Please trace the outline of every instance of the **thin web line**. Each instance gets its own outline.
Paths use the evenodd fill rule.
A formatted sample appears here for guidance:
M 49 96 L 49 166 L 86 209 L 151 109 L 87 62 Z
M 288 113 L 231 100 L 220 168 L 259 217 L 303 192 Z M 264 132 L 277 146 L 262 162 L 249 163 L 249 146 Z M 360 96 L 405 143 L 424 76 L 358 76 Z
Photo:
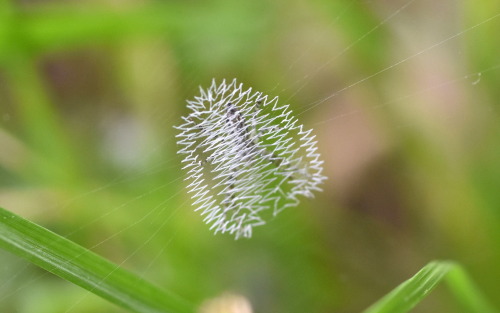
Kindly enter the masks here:
M 436 43 L 426 48 L 391 65 L 379 71 L 364 78 L 341 89 L 324 98 L 313 103 L 307 106 L 307 108 L 303 110 L 296 115 L 298 116 L 312 109 L 320 104 L 325 102 L 330 99 L 347 90 L 368 80 L 378 75 L 402 64 L 409 60 L 414 58 L 427 52 L 445 43 L 466 33 L 470 31 L 499 17 L 500 13 L 499 13 L 485 20 L 466 29 L 459 32 Z
M 414 2 L 416 0 L 410 0 L 391 14 L 386 18 L 376 25 L 371 29 L 353 42 L 345 48 L 339 53 L 325 63 L 324 63 L 317 68 L 312 73 L 307 75 L 304 83 L 300 87 L 296 88 L 294 93 L 285 100 L 286 104 L 299 93 L 310 81 L 312 77 L 317 74 L 326 67 L 334 61 L 346 53 L 364 39 L 384 25 L 392 19 L 399 14 Z
M 370 106 L 370 108 L 379 108 L 384 107 L 390 104 L 413 98 L 414 97 L 425 94 L 431 91 L 440 89 L 440 88 L 458 83 L 458 82 L 467 80 L 473 78 L 474 80 L 471 84 L 477 81 L 477 79 L 480 75 L 500 68 L 500 65 L 496 65 L 480 71 L 474 72 L 464 75 L 460 75 L 459 77 L 439 83 L 430 87 L 424 88 L 412 93 L 399 97 L 400 98 L 390 100 L 383 103 L 378 104 Z M 331 118 L 316 122 L 312 126 L 317 126 L 331 122 L 339 119 L 344 118 L 355 115 L 364 111 L 361 109 L 357 109 L 345 113 L 339 114 Z

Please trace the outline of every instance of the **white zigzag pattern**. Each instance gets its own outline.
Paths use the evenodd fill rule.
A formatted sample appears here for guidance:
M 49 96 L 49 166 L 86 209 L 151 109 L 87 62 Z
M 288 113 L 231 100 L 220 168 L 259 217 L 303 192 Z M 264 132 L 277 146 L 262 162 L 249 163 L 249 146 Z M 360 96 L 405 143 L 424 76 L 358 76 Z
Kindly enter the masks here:
M 215 233 L 230 233 L 237 239 L 241 237 L 251 237 L 253 227 L 265 224 L 268 219 L 273 217 L 286 208 L 298 205 L 299 201 L 298 196 L 313 197 L 313 191 L 321 191 L 320 186 L 326 178 L 322 173 L 323 169 L 312 130 L 304 130 L 303 125 L 299 125 L 288 105 L 278 105 L 278 96 L 270 100 L 260 92 L 252 92 L 251 88 L 243 91 L 243 85 L 234 80 L 227 84 L 225 80 L 217 86 L 215 79 L 207 90 L 200 87 L 200 95 L 193 101 L 188 101 L 188 107 L 191 111 L 188 116 L 183 117 L 184 123 L 176 128 L 182 132 L 176 136 L 181 147 L 178 153 L 184 155 L 183 162 L 189 183 L 187 187 L 197 211 L 200 211 L 205 221 Z

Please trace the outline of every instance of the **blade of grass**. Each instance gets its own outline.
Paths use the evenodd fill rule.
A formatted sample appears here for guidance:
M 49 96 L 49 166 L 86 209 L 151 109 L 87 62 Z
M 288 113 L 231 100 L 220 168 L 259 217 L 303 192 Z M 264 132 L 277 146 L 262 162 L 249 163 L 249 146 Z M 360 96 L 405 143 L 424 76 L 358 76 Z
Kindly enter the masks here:
M 443 261 L 434 261 L 426 265 L 414 276 L 401 284 L 381 299 L 364 311 L 363 313 L 399 313 L 408 312 L 426 297 L 444 278 L 453 292 L 464 306 L 471 312 L 483 313 L 498 312 L 489 305 L 472 283 L 472 282 L 460 266 L 453 262 Z
M 13 43 L 25 52 L 35 53 L 61 49 L 97 42 L 108 43 L 113 40 L 118 40 L 135 36 L 166 35 L 176 31 L 177 25 L 182 24 L 176 6 L 169 4 L 161 4 L 121 10 L 106 9 L 102 7 L 86 8 L 65 5 L 54 7 L 44 6 L 35 11 L 22 12 L 15 10 L 8 15 L 10 21 L 4 25 L 9 41 L 3 43 L 7 49 Z
M 471 312 L 499 312 L 492 307 L 473 283 L 461 265 L 455 263 L 454 265 L 447 274 L 445 278 L 449 288 L 459 302 Z
M 78 158 L 70 139 L 63 129 L 63 124 L 48 94 L 44 79 L 37 67 L 36 61 L 19 53 L 17 57 L 11 59 L 9 64 L 4 67 L 6 76 L 10 78 L 10 85 L 13 97 L 17 100 L 17 107 L 26 139 L 33 151 L 30 168 L 28 170 L 31 177 L 37 176 L 47 182 L 55 184 L 73 185 L 78 181 L 79 165 Z
M 33 263 L 44 269 L 88 290 L 93 293 L 127 309 L 140 313 L 191 312 L 195 311 L 190 304 L 176 296 L 159 288 L 88 250 L 40 226 L 22 218 L 0 207 L 0 247 Z

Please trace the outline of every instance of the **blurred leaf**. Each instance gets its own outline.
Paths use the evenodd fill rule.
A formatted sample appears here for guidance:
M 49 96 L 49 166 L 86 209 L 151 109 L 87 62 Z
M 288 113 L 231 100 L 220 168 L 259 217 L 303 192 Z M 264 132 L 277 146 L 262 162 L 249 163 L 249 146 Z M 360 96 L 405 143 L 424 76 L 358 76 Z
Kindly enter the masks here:
M 442 261 L 437 261 L 429 263 L 425 266 L 414 276 L 401 284 L 373 305 L 363 312 L 366 313 L 393 313 L 408 312 L 425 298 L 437 285 L 445 277 L 450 288 L 464 306 L 468 308 L 468 311 L 481 313 L 496 312 L 485 300 L 474 286 L 463 269 L 457 263 Z
M 61 46 L 66 47 L 71 45 L 92 42 L 96 40 L 101 40 L 118 39 L 122 37 L 148 33 L 158 32 L 167 30 L 170 26 L 172 15 L 168 10 L 163 7 L 151 7 L 142 9 L 121 12 L 101 10 L 57 10 L 31 16 L 25 19 L 24 24 L 26 37 L 30 40 L 32 44 L 41 48 L 48 48 Z
M 12 53 L 16 48 L 24 52 L 28 51 L 37 52 L 51 50 L 100 41 L 106 42 L 132 36 L 152 34 L 165 34 L 174 25 L 179 23 L 179 15 L 175 14 L 176 10 L 173 6 L 157 5 L 122 10 L 85 7 L 60 6 L 56 7 L 47 6 L 39 9 L 35 12 L 21 12 L 14 10 L 0 10 L 3 21 L 0 25 L 0 46 L 2 50 L 6 49 Z
M 193 311 L 189 304 L 175 296 L 157 287 L 86 249 L 44 228 L 22 218 L 10 212 L 0 208 L 0 247 L 28 260 L 33 263 L 116 304 L 136 312 L 189 312 Z
M 36 65 L 32 59 L 23 57 L 19 55 L 17 59 L 6 66 L 6 72 L 11 80 L 11 91 L 17 102 L 17 107 L 24 129 L 24 135 L 32 148 L 31 165 L 25 173 L 28 177 L 40 176 L 47 182 L 70 185 L 75 183 L 78 179 L 79 170 L 78 157 L 74 151 L 70 137 L 65 131 L 60 117 L 54 107 L 45 87 L 45 82 Z
M 483 296 L 475 286 L 463 268 L 459 264 L 453 263 L 445 278 L 449 288 L 459 302 L 470 312 L 482 312 L 486 313 L 491 312 L 499 312 L 495 309 L 483 298 Z

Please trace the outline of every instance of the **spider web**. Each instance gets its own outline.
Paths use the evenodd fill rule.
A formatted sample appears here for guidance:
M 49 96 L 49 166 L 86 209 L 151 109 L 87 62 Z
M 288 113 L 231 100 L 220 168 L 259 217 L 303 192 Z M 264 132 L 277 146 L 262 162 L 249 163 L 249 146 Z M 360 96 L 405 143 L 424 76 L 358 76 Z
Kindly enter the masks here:
M 326 49 L 329 56 L 308 68 L 302 78 L 289 82 L 290 77 L 298 77 L 300 63 L 314 52 L 313 47 L 320 44 L 323 37 L 315 40 L 312 45 L 294 58 L 269 90 L 262 89 L 266 94 L 281 96 L 283 105 L 293 101 L 296 106 L 295 111 L 299 118 L 308 118 L 304 123 L 310 127 L 317 128 L 315 132 L 324 134 L 319 138 L 319 146 L 326 145 L 322 140 L 329 137 L 323 133 L 336 122 L 365 114 L 366 110 L 393 109 L 395 105 L 410 107 L 413 100 L 428 96 L 450 87 L 459 88 L 480 86 L 482 74 L 499 71 L 500 64 L 489 64 L 480 70 L 470 71 L 464 69 L 452 70 L 446 75 L 435 79 L 428 85 L 422 86 L 403 94 L 391 95 L 389 99 L 368 102 L 368 107 L 348 106 L 346 112 L 328 111 L 338 99 L 343 101 L 351 94 L 365 91 L 364 87 L 384 75 L 407 70 L 412 62 L 434 62 L 433 57 L 439 61 L 445 58 L 441 55 L 459 58 L 460 51 L 457 42 L 466 36 L 472 36 L 474 32 L 493 23 L 498 23 L 500 12 L 492 12 L 479 23 L 469 26 L 455 27 L 446 35 L 438 34 L 429 42 L 421 46 L 413 47 L 413 52 L 403 52 L 401 57 L 392 57 L 389 64 L 345 83 L 340 83 L 341 87 L 327 87 L 325 94 L 304 102 L 300 95 L 320 81 L 320 77 L 331 71 L 330 67 L 347 55 L 360 43 L 385 27 L 393 26 L 399 33 L 399 38 L 406 46 L 415 43 L 415 39 L 404 37 L 412 34 L 396 27 L 401 24 L 410 28 L 413 21 L 403 14 L 416 7 L 418 0 L 407 1 L 385 13 L 376 26 L 339 50 L 331 48 Z M 142 207 L 142 211 L 130 216 L 120 225 L 104 238 L 97 239 L 89 249 L 100 252 L 99 247 L 108 247 L 114 244 L 124 244 L 119 237 L 133 238 L 137 236 L 137 241 L 130 241 L 131 248 L 122 249 L 126 252 L 114 261 L 121 266 L 129 266 L 149 279 L 156 274 L 158 269 L 168 256 L 170 247 L 175 244 L 178 232 L 185 226 L 194 227 L 189 233 L 201 241 L 206 231 L 200 231 L 206 226 L 193 214 L 185 214 L 181 212 L 193 210 L 186 197 L 182 182 L 183 177 L 169 177 L 166 182 L 151 186 L 147 192 L 141 190 L 127 199 L 118 199 L 110 202 L 115 204 L 104 212 L 91 212 L 92 217 L 72 230 L 67 230 L 60 233 L 74 240 L 82 240 L 77 236 L 101 224 L 102 220 L 116 218 L 128 210 L 137 210 L 137 206 L 147 205 L 149 199 L 157 198 L 160 193 L 169 194 L 160 202 L 150 201 L 150 206 Z M 143 180 L 146 184 L 150 177 L 159 173 L 171 173 L 180 163 L 180 157 L 172 156 L 145 169 L 131 171 L 126 169 L 113 180 L 81 194 L 61 206 L 65 209 L 71 207 L 81 200 L 85 202 L 94 197 L 106 197 L 110 189 L 117 187 L 126 188 L 129 182 Z M 27 267 L 18 269 L 7 268 L 2 275 L 4 279 L 0 283 L 0 290 L 8 290 L 0 295 L 0 303 L 5 302 L 35 285 L 47 275 L 39 272 L 29 273 Z M 173 130 L 172 136 L 166 138 L 154 149 L 134 161 L 139 164 L 148 159 L 161 154 L 161 146 L 174 146 Z M 169 127 L 178 123 L 178 116 L 173 114 L 167 116 L 153 113 L 149 116 L 151 120 L 161 121 Z M 77 295 L 64 312 L 75 312 L 87 296 Z M 193 86 L 205 84 L 193 79 L 187 78 L 182 84 L 195 93 Z M 342 19 L 345 13 L 349 11 L 353 1 L 348 3 L 329 25 Z M 223 241 L 225 246 L 236 249 L 233 242 L 218 236 L 208 240 Z M 157 251 L 155 255 L 148 256 L 146 261 L 140 256 L 140 252 L 148 249 Z M 413 121 L 400 121 L 390 127 L 412 127 Z M 455 118 L 446 110 L 439 118 Z M 181 223 L 180 219 L 190 218 L 190 222 Z M 159 245 L 160 238 L 165 238 L 163 246 Z M 328 114 L 315 115 L 314 112 L 328 112 Z M 173 192 L 169 191 L 176 185 L 180 186 Z M 1 259 L 9 258 L 2 252 Z M 22 279 L 22 283 L 18 286 L 15 282 Z M 321 34 L 329 34 L 327 29 Z M 199 231 L 203 235 L 195 235 Z M 334 174 L 331 179 L 335 180 Z M 142 231 L 140 235 L 135 234 Z

